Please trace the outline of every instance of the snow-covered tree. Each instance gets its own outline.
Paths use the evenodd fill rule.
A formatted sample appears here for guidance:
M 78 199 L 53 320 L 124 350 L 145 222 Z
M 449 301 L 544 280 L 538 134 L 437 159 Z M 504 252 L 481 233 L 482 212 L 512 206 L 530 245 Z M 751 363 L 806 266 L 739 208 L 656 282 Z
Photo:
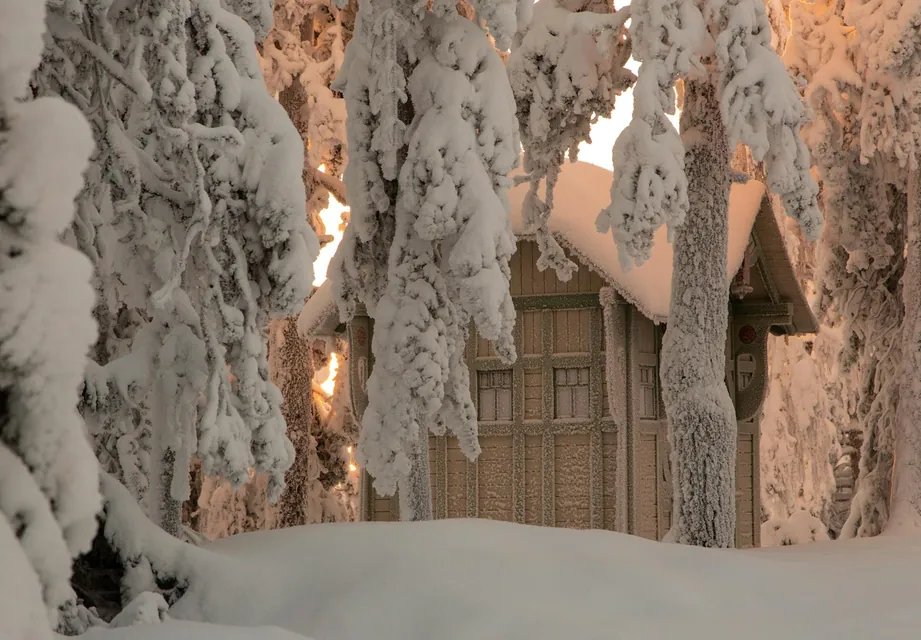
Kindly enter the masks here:
M 255 472 L 245 486 L 237 491 L 220 477 L 195 478 L 197 487 L 192 493 L 194 503 L 185 511 L 189 525 L 210 539 L 242 531 L 280 527 L 349 518 L 353 487 L 329 480 L 348 475 L 348 448 L 356 443 L 344 435 L 338 419 L 328 420 L 328 397 L 314 382 L 314 370 L 324 368 L 317 358 L 323 350 L 314 349 L 314 341 L 296 334 L 294 317 L 275 319 L 268 330 L 269 368 L 272 381 L 282 393 L 282 410 L 295 454 L 295 462 L 285 475 L 286 489 L 275 506 L 267 502 L 267 475 Z M 266 85 L 291 118 L 303 141 L 304 163 L 303 180 L 308 192 L 306 217 L 323 244 L 335 239 L 324 225 L 331 196 L 345 203 L 345 190 L 340 177 L 345 159 L 345 106 L 343 98 L 333 93 L 329 86 L 337 73 L 354 23 L 354 1 L 341 10 L 330 0 L 320 2 L 301 0 L 280 0 L 275 3 L 273 27 L 258 48 Z
M 265 90 L 252 30 L 240 15 L 265 34 L 268 1 L 240 3 L 239 15 L 217 0 L 196 0 L 186 3 L 155 2 L 114 10 L 106 3 L 74 2 L 55 10 L 49 22 L 51 37 L 38 84 L 42 92 L 58 94 L 80 106 L 90 116 L 99 149 L 75 227 L 75 242 L 97 265 L 102 333 L 84 388 L 84 413 L 110 466 L 145 502 L 149 513 L 172 533 L 179 534 L 179 505 L 189 497 L 189 468 L 193 457 L 200 459 L 204 472 L 242 485 L 251 467 L 269 474 L 269 497 L 277 497 L 293 455 L 280 411 L 280 395 L 268 378 L 264 327 L 270 315 L 293 313 L 309 291 L 317 240 L 306 224 L 302 177 L 303 145 L 281 106 Z
M 311 224 L 321 237 L 325 231 L 317 214 L 325 208 L 330 194 L 344 204 L 346 200 L 345 189 L 339 177 L 347 160 L 345 127 L 346 113 L 344 100 L 330 88 L 342 64 L 345 48 L 351 37 L 355 13 L 354 0 L 341 9 L 334 0 L 311 1 L 303 0 L 276 0 L 273 25 L 261 48 L 261 61 L 266 84 L 288 113 L 302 137 L 305 147 L 304 179 L 309 191 L 308 207 Z
M 654 231 L 666 223 L 675 242 L 671 313 L 663 344 L 661 378 L 668 422 L 673 484 L 673 528 L 668 537 L 680 543 L 724 547 L 733 545 L 735 520 L 734 477 L 737 432 L 735 412 L 724 383 L 728 295 L 726 265 L 731 152 L 739 141 L 747 146 L 756 162 L 764 161 L 769 188 L 781 198 L 788 214 L 800 223 L 808 239 L 816 239 L 822 223 L 816 200 L 817 188 L 809 173 L 809 154 L 798 133 L 807 115 L 800 97 L 771 44 L 771 31 L 764 5 L 758 0 L 660 0 L 634 2 L 631 6 L 631 33 L 634 55 L 641 63 L 634 91 L 634 117 L 614 146 L 615 172 L 611 206 L 598 217 L 599 231 L 612 230 L 623 260 L 641 262 L 649 255 Z M 674 82 L 680 75 L 685 77 L 680 139 L 665 116 L 674 110 Z
M 274 25 L 262 48 L 263 65 L 267 83 L 291 117 L 305 143 L 305 163 L 304 180 L 310 191 L 307 217 L 323 243 L 334 239 L 325 227 L 321 214 L 331 203 L 331 197 L 345 204 L 346 196 L 341 174 L 346 161 L 345 100 L 330 88 L 341 66 L 346 45 L 351 38 L 356 6 L 354 0 L 341 9 L 331 0 L 309 3 L 289 0 L 276 3 Z M 315 385 L 314 374 L 330 356 L 315 350 L 313 340 L 297 335 L 294 318 L 277 321 L 270 334 L 270 349 L 273 353 L 273 374 L 286 382 L 279 385 L 285 399 L 283 408 L 297 459 L 286 477 L 289 486 L 280 504 L 280 526 L 341 519 L 348 513 L 340 508 L 336 486 L 327 479 L 348 474 L 347 447 L 356 444 L 334 428 L 328 429 L 325 393 Z M 325 463 L 320 465 L 320 451 L 334 455 L 324 455 Z
M 91 264 L 79 252 L 61 243 L 60 236 L 73 219 L 75 198 L 83 186 L 82 173 L 93 147 L 91 130 L 77 109 L 54 97 L 31 99 L 28 80 L 41 59 L 45 22 L 45 3 L 17 0 L 0 6 L 0 265 L 0 563 L 3 567 L 0 590 L 4 594 L 0 609 L 4 637 L 13 640 L 50 639 L 58 617 L 58 608 L 75 596 L 69 584 L 72 556 L 88 550 L 96 529 L 95 515 L 100 506 L 97 466 L 76 406 L 87 353 L 97 331 L 92 318 Z
M 614 178 L 611 191 L 612 204 L 599 215 L 597 225 L 600 232 L 611 231 L 618 245 L 621 262 L 627 267 L 635 261 L 642 264 L 651 250 L 653 234 L 660 225 L 667 224 L 670 230 L 683 222 L 688 208 L 687 181 L 684 171 L 684 149 L 678 133 L 666 116 L 675 113 L 675 81 L 690 71 L 690 65 L 704 35 L 702 21 L 698 8 L 689 0 L 641 0 L 631 3 L 631 22 L 632 54 L 641 64 L 634 90 L 634 109 L 631 121 L 618 137 L 613 152 Z
M 887 520 L 901 361 L 900 330 L 903 312 L 899 287 L 904 267 L 904 197 L 885 181 L 886 167 L 879 157 L 869 158 L 861 146 L 865 92 L 878 95 L 878 89 L 867 84 L 857 66 L 860 57 L 851 30 L 842 19 L 843 2 L 799 3 L 791 5 L 791 38 L 784 55 L 789 68 L 805 82 L 805 96 L 813 111 L 813 121 L 804 128 L 804 138 L 810 148 L 822 186 L 822 197 L 827 225 L 820 248 L 817 308 L 824 322 L 841 327 L 843 348 L 839 357 L 842 372 L 848 377 L 863 435 L 857 491 L 840 535 L 846 537 L 879 533 Z
M 511 332 L 515 317 L 508 286 L 514 242 L 508 219 L 508 176 L 518 163 L 519 145 L 514 100 L 503 63 L 481 27 L 457 13 L 456 1 L 436 0 L 431 6 L 407 0 L 360 3 L 355 30 L 340 77 L 347 103 L 349 160 L 345 175 L 351 210 L 350 222 L 331 269 L 342 318 L 350 318 L 361 301 L 376 322 L 372 347 L 376 364 L 368 382 L 369 404 L 363 416 L 359 455 L 381 494 L 391 495 L 399 488 L 401 516 L 407 519 L 431 518 L 427 432 L 451 429 L 471 459 L 479 453 L 476 419 L 462 350 L 471 319 L 481 335 L 496 342 L 498 353 L 509 362 L 515 355 Z M 484 0 L 471 3 L 499 49 L 508 48 L 516 26 L 516 12 L 530 13 L 530 3 L 511 0 Z
M 921 8 L 914 3 L 897 0 L 851 0 L 845 4 L 844 18 L 847 24 L 855 29 L 855 59 L 857 72 L 865 79 L 859 112 L 861 160 L 865 163 L 884 162 L 886 181 L 893 182 L 906 196 L 904 271 L 901 294 L 904 313 L 901 332 L 901 367 L 896 374 L 899 381 L 898 408 L 893 436 L 894 450 L 890 523 L 889 527 L 921 527 L 921 390 L 918 386 L 916 373 L 921 367 L 921 178 L 919 174 L 919 144 L 921 140 L 921 35 L 917 32 L 921 19 Z M 890 410 L 891 402 L 883 409 Z
M 610 117 L 617 95 L 630 87 L 635 79 L 632 72 L 624 68 L 630 56 L 630 43 L 623 25 L 629 15 L 629 10 L 614 11 L 612 3 L 598 0 L 544 0 L 536 5 L 532 21 L 519 32 L 507 66 L 510 81 L 517 105 L 517 114 L 524 151 L 523 166 L 529 185 L 522 212 L 526 232 L 534 233 L 540 250 L 537 266 L 542 270 L 551 266 L 562 280 L 569 281 L 575 266 L 549 231 L 548 222 L 553 206 L 553 192 L 563 162 L 568 155 L 570 161 L 577 161 L 579 144 L 590 141 L 590 127 L 600 117 Z M 541 185 L 545 188 L 544 198 L 539 197 Z
M 305 430 L 288 431 L 299 455 L 287 477 L 288 487 L 279 502 L 278 526 L 283 527 L 322 522 L 352 520 L 354 514 L 350 504 L 351 496 L 349 448 L 355 445 L 357 438 L 356 428 L 348 406 L 347 346 L 343 344 L 330 344 L 325 340 L 305 340 L 298 336 L 296 323 L 292 320 L 283 328 L 284 334 L 274 341 L 270 361 L 276 382 L 286 399 L 282 409 L 289 424 L 305 425 Z M 338 359 L 332 397 L 316 381 L 328 372 L 333 352 Z M 305 342 L 311 353 L 309 358 L 302 357 L 301 346 Z

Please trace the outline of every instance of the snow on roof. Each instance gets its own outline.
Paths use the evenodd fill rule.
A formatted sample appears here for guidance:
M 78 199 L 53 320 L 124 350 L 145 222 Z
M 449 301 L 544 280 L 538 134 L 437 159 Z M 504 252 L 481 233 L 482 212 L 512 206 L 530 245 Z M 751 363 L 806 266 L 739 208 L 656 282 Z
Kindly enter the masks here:
M 595 221 L 600 211 L 610 203 L 611 172 L 591 164 L 578 162 L 564 164 L 554 195 L 554 208 L 550 218 L 550 228 L 560 243 L 574 253 L 579 260 L 594 270 L 651 320 L 667 321 L 670 303 L 673 257 L 672 244 L 668 242 L 664 226 L 656 232 L 650 259 L 641 266 L 626 271 L 621 267 L 616 246 L 610 233 L 602 234 L 595 229 Z M 734 184 L 731 191 L 729 216 L 728 273 L 730 279 L 735 275 L 742 263 L 753 225 L 765 193 L 765 186 L 756 180 L 743 184 Z M 527 184 L 521 184 L 510 191 L 511 215 L 514 232 L 520 237 L 523 232 L 521 207 L 528 188 Z
M 610 203 L 611 171 L 587 163 L 564 163 L 555 191 L 555 205 L 550 220 L 550 228 L 560 242 L 582 262 L 595 271 L 650 319 L 659 322 L 667 320 L 669 311 L 673 260 L 672 244 L 668 242 L 664 226 L 657 231 L 650 259 L 641 266 L 626 271 L 621 267 L 616 246 L 610 233 L 600 234 L 595 227 L 595 220 L 600 211 Z M 739 269 L 765 192 L 764 184 L 750 180 L 747 184 L 734 184 L 731 189 L 729 218 L 728 273 L 730 280 Z M 321 335 L 332 330 L 338 322 L 330 322 L 329 317 L 337 313 L 328 279 L 309 298 L 299 318 L 298 329 L 301 335 Z M 523 232 L 521 208 L 528 184 L 522 184 L 510 190 L 511 217 L 514 232 L 520 237 Z

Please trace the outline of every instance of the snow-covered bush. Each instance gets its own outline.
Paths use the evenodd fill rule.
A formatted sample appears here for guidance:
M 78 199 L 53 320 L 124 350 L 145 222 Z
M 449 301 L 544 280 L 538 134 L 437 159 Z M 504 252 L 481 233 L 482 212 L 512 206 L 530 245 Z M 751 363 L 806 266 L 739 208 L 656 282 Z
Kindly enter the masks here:
M 93 147 L 91 130 L 77 109 L 54 97 L 31 99 L 28 79 L 41 60 L 45 27 L 45 4 L 15 0 L 0 7 L 0 565 L 0 614 L 4 637 L 13 640 L 49 639 L 61 606 L 74 596 L 69 583 L 72 556 L 88 549 L 96 529 L 95 515 L 100 506 L 97 466 L 76 407 L 87 352 L 97 331 L 92 316 L 91 266 L 86 258 L 60 242 L 60 236 L 74 218 L 74 199 L 83 186 L 82 173 Z
M 771 519 L 761 524 L 761 543 L 763 547 L 787 546 L 819 541 L 825 541 L 830 540 L 826 525 L 817 517 L 804 510 L 799 510 L 786 519 Z

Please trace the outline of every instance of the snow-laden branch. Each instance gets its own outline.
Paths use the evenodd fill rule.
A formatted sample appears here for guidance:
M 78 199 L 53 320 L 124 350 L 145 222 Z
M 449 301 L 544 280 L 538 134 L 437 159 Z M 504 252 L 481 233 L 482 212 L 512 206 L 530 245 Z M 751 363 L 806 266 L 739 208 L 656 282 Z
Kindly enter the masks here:
M 684 148 L 678 133 L 665 115 L 675 113 L 675 79 L 687 74 L 704 38 L 704 24 L 699 11 L 691 0 L 640 0 L 631 4 L 632 11 L 630 32 L 633 44 L 633 57 L 642 62 L 634 90 L 634 108 L 631 123 L 620 133 L 613 149 L 614 178 L 611 190 L 612 202 L 598 217 L 596 225 L 599 232 L 612 232 L 624 269 L 646 260 L 651 252 L 653 233 L 665 223 L 670 231 L 682 224 L 688 208 L 687 179 L 684 170 Z
M 749 0 L 714 0 L 709 7 L 716 25 L 715 50 L 719 81 L 722 117 L 729 136 L 730 148 L 740 141 L 750 148 L 754 160 L 765 162 L 769 190 L 782 198 L 787 215 L 797 221 L 807 239 L 814 241 L 820 236 L 823 218 L 817 203 L 818 187 L 811 175 L 809 151 L 801 137 L 800 130 L 807 121 L 806 108 L 782 61 L 773 49 L 770 39 L 771 29 L 763 3 Z
M 346 207 L 348 204 L 346 187 L 343 181 L 327 173 L 314 169 L 311 174 L 313 181 L 320 185 L 325 189 L 340 203 Z
M 359 452 L 380 494 L 390 494 L 410 475 L 411 455 L 418 442 L 424 443 L 429 428 L 452 430 L 466 454 L 473 459 L 479 452 L 476 416 L 470 396 L 469 377 L 463 355 L 467 326 L 473 319 L 481 336 L 494 341 L 500 357 L 509 362 L 516 358 L 512 335 L 515 314 L 509 292 L 510 260 L 515 245 L 508 221 L 507 176 L 518 162 L 518 139 L 513 100 L 505 78 L 504 66 L 483 33 L 469 21 L 428 16 L 424 22 L 426 37 L 420 40 L 414 53 L 418 61 L 408 81 L 414 113 L 406 159 L 400 174 L 394 241 L 390 254 L 387 289 L 375 308 L 375 367 L 369 382 L 369 405 L 364 415 Z
M 78 26 L 68 21 L 61 16 L 51 13 L 47 19 L 49 28 L 59 40 L 68 40 L 74 42 L 101 65 L 109 75 L 117 80 L 134 93 L 141 101 L 146 102 L 151 100 L 153 96 L 153 90 L 147 79 L 134 68 L 126 68 L 101 46 L 85 37 Z
M 523 164 L 530 183 L 522 210 L 525 233 L 534 233 L 540 250 L 537 266 L 541 270 L 552 267 L 560 279 L 567 281 L 575 270 L 575 264 L 567 258 L 563 249 L 549 231 L 549 220 L 554 204 L 554 187 L 566 155 L 573 161 L 578 160 L 578 146 L 589 139 L 591 125 L 600 117 L 610 117 L 616 97 L 633 83 L 634 75 L 623 67 L 630 57 L 630 47 L 623 24 L 629 16 L 629 8 L 611 14 L 573 13 L 560 6 L 556 0 L 545 0 L 536 6 L 533 19 L 522 33 L 508 60 L 508 74 L 517 105 L 524 155 Z
M 0 549 L 4 574 L 5 600 L 2 628 L 8 637 L 51 638 L 60 607 L 73 596 L 69 582 L 72 557 L 89 550 L 95 531 L 100 500 L 96 478 L 96 462 L 75 405 L 86 354 L 97 334 L 93 317 L 92 268 L 87 258 L 60 240 L 74 218 L 74 200 L 84 187 L 83 175 L 93 148 L 91 127 L 74 106 L 57 97 L 32 98 L 30 78 L 41 61 L 46 16 L 44 3 L 16 0 L 0 7 L 0 158 L 0 377 Z

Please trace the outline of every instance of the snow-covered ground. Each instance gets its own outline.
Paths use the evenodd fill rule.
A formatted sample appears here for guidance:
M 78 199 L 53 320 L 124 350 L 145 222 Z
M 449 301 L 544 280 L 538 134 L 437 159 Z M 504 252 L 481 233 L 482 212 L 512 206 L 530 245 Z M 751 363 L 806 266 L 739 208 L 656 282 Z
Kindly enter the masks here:
M 307 640 L 301 635 L 283 629 L 268 627 L 232 627 L 221 625 L 179 621 L 170 621 L 160 624 L 145 624 L 115 629 L 97 629 L 78 637 L 81 640 Z M 65 636 L 59 636 L 59 640 L 63 640 Z
M 694 639 L 898 639 L 914 637 L 921 625 L 921 609 L 916 602 L 921 589 L 921 539 L 888 537 L 747 551 L 725 551 L 666 545 L 616 533 L 543 528 L 480 520 L 450 520 L 424 523 L 374 523 L 318 525 L 233 536 L 191 551 L 185 561 L 195 565 L 200 578 L 170 612 L 174 617 L 229 625 L 278 627 L 320 640 L 458 640 L 511 638 L 525 640 L 627 639 L 631 640 Z M 168 625 L 89 634 L 83 640 L 269 640 L 294 640 L 280 631 L 211 629 L 212 635 L 203 634 L 209 628 Z

